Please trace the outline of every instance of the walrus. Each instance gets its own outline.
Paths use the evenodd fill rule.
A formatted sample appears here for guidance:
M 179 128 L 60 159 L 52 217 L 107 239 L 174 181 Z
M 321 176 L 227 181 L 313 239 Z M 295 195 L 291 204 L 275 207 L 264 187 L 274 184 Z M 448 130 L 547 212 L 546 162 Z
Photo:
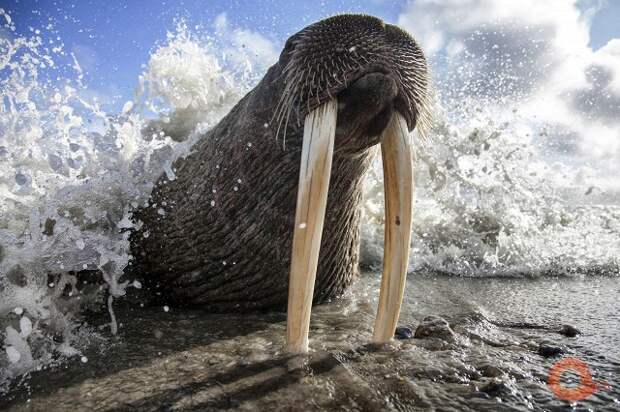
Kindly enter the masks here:
M 416 127 L 423 132 L 429 126 L 429 80 L 426 60 L 420 47 L 406 31 L 368 15 L 337 15 L 310 25 L 289 38 L 278 59 L 254 89 L 242 98 L 229 113 L 196 143 L 189 154 L 173 163 L 174 179 L 162 174 L 155 185 L 148 204 L 133 214 L 140 227 L 131 236 L 134 265 L 146 278 L 147 284 L 173 304 L 198 306 L 215 312 L 250 311 L 288 307 L 287 340 L 291 352 L 306 352 L 310 305 L 340 296 L 357 276 L 360 256 L 360 227 L 363 178 L 380 143 L 384 169 L 386 206 L 384 271 L 374 338 L 378 343 L 392 338 L 401 305 L 409 253 L 413 188 L 411 131 Z

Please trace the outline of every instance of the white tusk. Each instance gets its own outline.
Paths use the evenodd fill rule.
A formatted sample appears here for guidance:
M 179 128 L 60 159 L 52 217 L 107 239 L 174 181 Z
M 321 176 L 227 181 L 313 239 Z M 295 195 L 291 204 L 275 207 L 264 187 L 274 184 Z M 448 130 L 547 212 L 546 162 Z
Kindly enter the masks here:
M 409 255 L 412 224 L 413 180 L 412 147 L 406 121 L 400 113 L 395 112 L 383 135 L 381 147 L 384 177 L 385 205 L 385 226 L 383 271 L 378 309 L 372 339 L 374 343 L 387 343 L 393 338 L 398 320 L 403 297 L 406 279 Z
M 326 206 L 333 152 L 337 114 L 337 99 L 332 100 L 312 111 L 305 118 L 295 222 L 289 283 L 289 291 L 287 317 L 287 351 L 294 353 L 306 353 L 308 349 L 308 335 L 312 302 Z

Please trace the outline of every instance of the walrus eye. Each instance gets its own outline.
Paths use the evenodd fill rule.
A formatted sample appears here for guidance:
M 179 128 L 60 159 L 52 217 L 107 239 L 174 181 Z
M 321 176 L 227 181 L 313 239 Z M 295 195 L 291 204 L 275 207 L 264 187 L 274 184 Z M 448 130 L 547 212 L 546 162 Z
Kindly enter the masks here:
M 294 353 L 305 353 L 308 349 L 308 335 L 312 300 L 323 227 L 333 152 L 338 104 L 335 98 L 309 113 L 305 119 L 290 273 L 287 321 L 287 350 Z M 408 262 L 412 220 L 413 183 L 412 148 L 405 117 L 396 111 L 393 115 L 381 138 L 386 212 L 383 272 L 378 310 L 372 340 L 376 343 L 383 343 L 392 339 L 398 319 L 404 291 Z

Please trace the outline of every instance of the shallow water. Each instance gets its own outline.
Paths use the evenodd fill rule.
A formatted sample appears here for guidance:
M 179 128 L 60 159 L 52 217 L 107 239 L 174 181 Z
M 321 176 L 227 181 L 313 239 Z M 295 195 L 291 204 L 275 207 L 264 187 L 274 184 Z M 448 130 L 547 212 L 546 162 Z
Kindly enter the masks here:
M 572 409 L 568 402 L 556 398 L 546 383 L 550 367 L 561 358 L 572 357 L 586 361 L 595 380 L 608 384 L 585 400 L 572 405 L 577 410 L 617 410 L 620 406 L 620 327 L 617 277 L 515 279 L 472 279 L 437 276 L 410 276 L 400 324 L 416 328 L 428 316 L 442 317 L 451 325 L 427 336 L 398 341 L 380 349 L 368 345 L 377 300 L 379 275 L 366 273 L 346 297 L 314 308 L 310 333 L 311 354 L 305 359 L 287 357 L 282 351 L 286 316 L 281 313 L 245 315 L 212 315 L 195 310 L 155 307 L 140 308 L 135 299 L 121 306 L 117 313 L 121 327 L 111 347 L 90 348 L 86 364 L 77 359 L 59 368 L 36 372 L 20 384 L 16 384 L 0 402 L 0 409 L 14 411 L 39 410 L 204 410 L 234 408 L 252 410 L 311 410 L 328 409 L 357 410 L 544 410 Z M 561 348 L 565 353 L 546 358 L 538 354 L 541 344 Z M 582 331 L 577 337 L 568 337 L 556 332 L 566 323 Z M 574 375 L 564 374 L 562 384 L 573 388 L 576 383 Z

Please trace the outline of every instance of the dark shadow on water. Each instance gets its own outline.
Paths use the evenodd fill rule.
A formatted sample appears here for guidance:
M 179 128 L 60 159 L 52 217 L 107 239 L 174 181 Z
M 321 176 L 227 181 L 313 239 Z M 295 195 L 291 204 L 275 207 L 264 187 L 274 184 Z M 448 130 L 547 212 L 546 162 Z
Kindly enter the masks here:
M 120 412 L 128 410 L 169 410 L 175 402 L 202 392 L 210 388 L 232 384 L 260 374 L 270 370 L 279 369 L 272 377 L 262 379 L 251 385 L 242 387 L 234 391 L 226 392 L 219 396 L 213 396 L 209 400 L 193 404 L 185 408 L 174 410 L 189 411 L 219 410 L 238 407 L 243 401 L 259 399 L 277 391 L 300 382 L 302 378 L 309 375 L 318 376 L 329 372 L 336 367 L 345 363 L 349 363 L 359 359 L 362 352 L 366 351 L 366 347 L 357 349 L 359 350 L 336 354 L 323 354 L 313 361 L 310 357 L 306 362 L 302 359 L 291 356 L 284 356 L 235 368 L 234 370 L 215 375 L 205 380 L 177 387 L 140 400 L 136 402 L 126 403 L 121 407 L 105 410 L 109 412 Z
M 75 358 L 59 366 L 31 373 L 28 377 L 12 384 L 8 392 L 0 398 L 0 410 L 25 402 L 33 396 L 41 397 L 78 384 L 88 379 L 97 379 L 127 369 L 135 368 L 155 361 L 159 358 L 199 346 L 205 346 L 221 340 L 245 336 L 266 328 L 271 324 L 286 321 L 286 314 L 277 312 L 236 314 L 215 314 L 193 309 L 172 308 L 167 312 L 161 307 L 141 307 L 129 299 L 116 305 L 115 311 L 119 325 L 118 336 L 112 337 L 104 344 L 105 348 L 91 348 L 84 353 L 89 360 L 85 365 Z M 108 321 L 107 312 L 89 316 L 88 324 L 101 324 Z M 253 373 L 256 368 L 265 367 L 259 363 L 240 370 L 240 373 Z M 268 362 L 283 362 L 276 359 Z

